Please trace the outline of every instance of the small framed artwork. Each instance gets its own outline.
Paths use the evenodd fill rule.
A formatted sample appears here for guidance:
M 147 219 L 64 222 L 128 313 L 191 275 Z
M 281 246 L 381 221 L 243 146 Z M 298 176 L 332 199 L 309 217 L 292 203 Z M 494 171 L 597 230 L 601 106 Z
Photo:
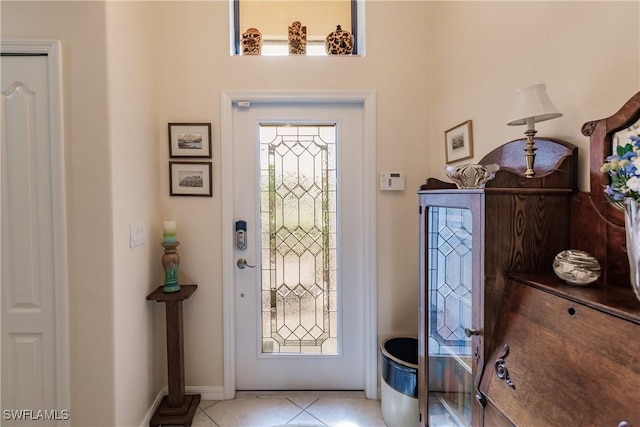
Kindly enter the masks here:
M 211 158 L 211 123 L 168 123 L 169 141 L 169 154 L 170 158 L 189 158 L 194 157 L 207 158 Z
M 170 189 L 170 196 L 193 196 L 212 197 L 212 165 L 208 162 L 187 162 L 169 161 Z
M 472 120 L 468 120 L 445 131 L 445 141 L 446 163 L 449 163 L 468 158 L 473 156 Z

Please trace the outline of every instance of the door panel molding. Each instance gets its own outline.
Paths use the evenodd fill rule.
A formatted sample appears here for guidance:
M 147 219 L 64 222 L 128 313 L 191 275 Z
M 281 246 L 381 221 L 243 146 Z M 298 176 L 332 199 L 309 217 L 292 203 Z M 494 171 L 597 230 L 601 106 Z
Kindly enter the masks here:
M 234 149 L 233 142 L 233 107 L 240 101 L 247 101 L 253 104 L 265 103 L 286 105 L 291 104 L 357 104 L 362 105 L 364 119 L 363 132 L 365 151 L 363 166 L 365 173 L 369 178 L 361 186 L 365 203 L 362 221 L 366 232 L 365 238 L 363 267 L 364 293 L 363 320 L 365 356 L 363 361 L 365 374 L 365 394 L 368 399 L 377 399 L 377 273 L 376 264 L 377 250 L 376 215 L 376 157 L 375 116 L 376 107 L 375 92 L 371 91 L 223 91 L 221 95 L 221 185 L 222 199 L 223 311 L 224 397 L 229 400 L 234 397 L 236 389 L 234 275 L 235 261 L 233 247 L 234 242 L 233 223 L 234 219 L 233 204 L 234 191 L 233 172 Z
M 0 41 L 0 52 L 18 55 L 46 55 L 48 67 L 49 105 L 49 121 L 51 201 L 52 222 L 54 226 L 52 232 L 54 248 L 52 281 L 54 286 L 55 335 L 51 338 L 55 340 L 56 402 L 57 408 L 45 408 L 49 409 L 70 409 L 69 323 L 67 241 L 66 200 L 65 195 L 65 172 L 63 126 L 62 67 L 62 43 L 57 40 L 31 40 L 5 39 Z M 57 425 L 68 425 L 69 421 L 59 421 Z M 3 308 L 7 303 L 1 301 Z

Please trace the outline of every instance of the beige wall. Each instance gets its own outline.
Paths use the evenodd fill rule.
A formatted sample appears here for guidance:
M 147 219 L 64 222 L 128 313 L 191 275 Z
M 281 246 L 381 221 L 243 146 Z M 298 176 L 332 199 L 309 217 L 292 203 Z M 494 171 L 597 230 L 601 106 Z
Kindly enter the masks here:
M 63 46 L 70 268 L 72 419 L 74 425 L 139 425 L 159 389 L 166 384 L 164 306 L 143 299 L 161 280 L 161 219 L 177 220 L 181 260 L 181 280 L 199 283 L 198 291 L 184 305 L 186 381 L 190 386 L 221 387 L 223 380 L 221 252 L 221 222 L 220 94 L 222 90 L 343 89 L 375 90 L 377 95 L 377 170 L 403 170 L 406 174 L 406 191 L 378 193 L 378 335 L 382 336 L 417 333 L 417 217 L 415 189 L 429 176 L 443 176 L 444 156 L 443 130 L 466 120 L 473 119 L 476 161 L 498 145 L 521 136 L 524 129 L 505 126 L 518 87 L 538 81 L 547 83 L 550 95 L 564 117 L 538 125 L 539 135 L 558 137 L 587 148 L 579 130 L 583 122 L 611 114 L 640 88 L 639 10 L 637 2 L 462 2 L 370 1 L 366 3 L 366 57 L 229 57 L 228 1 L 127 2 L 2 2 L 2 37 L 61 39 Z M 212 122 L 214 182 L 212 198 L 169 197 L 167 122 Z M 147 245 L 129 249 L 128 224 L 140 222 L 147 224 Z M 585 188 L 586 153 L 581 151 L 581 186 Z
M 582 189 L 588 189 L 588 139 L 579 131 L 585 122 L 606 117 L 616 112 L 621 105 L 640 89 L 640 2 L 588 1 L 525 2 L 432 2 L 432 13 L 437 17 L 430 26 L 429 41 L 430 62 L 429 97 L 434 108 L 430 118 L 430 140 L 438 142 L 433 147 L 430 165 L 435 174 L 445 177 L 442 167 L 444 155 L 443 131 L 467 119 L 473 119 L 474 158 L 463 162 L 477 161 L 502 142 L 524 137 L 525 126 L 506 126 L 518 88 L 534 83 L 546 83 L 548 93 L 555 105 L 564 115 L 557 119 L 536 124 L 537 135 L 565 139 L 579 147 L 579 184 Z
M 154 4 L 150 2 L 109 2 L 106 8 L 109 99 L 108 105 L 109 135 L 112 162 L 113 256 L 114 332 L 115 426 L 125 426 L 140 423 L 157 394 L 154 365 L 154 313 L 159 309 L 164 309 L 164 304 L 146 301 L 146 296 L 162 282 L 162 271 L 160 263 L 161 240 L 158 181 L 160 173 L 158 166 L 160 131 L 157 121 L 157 111 L 154 57 L 158 54 L 155 48 Z M 148 243 L 130 249 L 130 224 L 145 224 Z
M 108 139 L 109 133 L 107 117 L 107 67 L 105 37 L 105 7 L 103 3 L 93 2 L 66 4 L 51 2 L 12 2 L 2 1 L 1 6 L 1 38 L 57 39 L 62 41 L 65 153 L 66 159 L 69 281 L 71 392 L 71 414 L 75 425 L 114 425 L 114 359 L 113 242 L 111 204 L 111 165 Z

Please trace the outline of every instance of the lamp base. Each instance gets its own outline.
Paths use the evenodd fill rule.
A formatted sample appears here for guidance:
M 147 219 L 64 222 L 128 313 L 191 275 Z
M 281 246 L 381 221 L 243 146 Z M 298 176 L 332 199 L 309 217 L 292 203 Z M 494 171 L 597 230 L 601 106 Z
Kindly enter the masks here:
M 537 132 L 535 129 L 528 129 L 525 133 L 527 140 L 525 151 L 525 157 L 526 165 L 525 178 L 533 178 L 535 174 L 534 167 L 535 156 L 535 152 L 537 149 L 534 145 L 534 137 Z

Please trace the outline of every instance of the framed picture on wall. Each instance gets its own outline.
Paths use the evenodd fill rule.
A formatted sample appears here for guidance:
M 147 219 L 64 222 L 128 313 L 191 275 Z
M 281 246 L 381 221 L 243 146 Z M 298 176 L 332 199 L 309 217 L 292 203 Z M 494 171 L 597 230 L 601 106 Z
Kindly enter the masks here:
M 468 120 L 445 131 L 445 143 L 446 163 L 449 163 L 468 158 L 473 156 L 472 120 Z
M 169 143 L 169 154 L 170 158 L 211 158 L 211 123 L 168 123 Z
M 170 191 L 170 196 L 193 196 L 212 197 L 212 166 L 210 162 L 187 162 L 169 161 Z

